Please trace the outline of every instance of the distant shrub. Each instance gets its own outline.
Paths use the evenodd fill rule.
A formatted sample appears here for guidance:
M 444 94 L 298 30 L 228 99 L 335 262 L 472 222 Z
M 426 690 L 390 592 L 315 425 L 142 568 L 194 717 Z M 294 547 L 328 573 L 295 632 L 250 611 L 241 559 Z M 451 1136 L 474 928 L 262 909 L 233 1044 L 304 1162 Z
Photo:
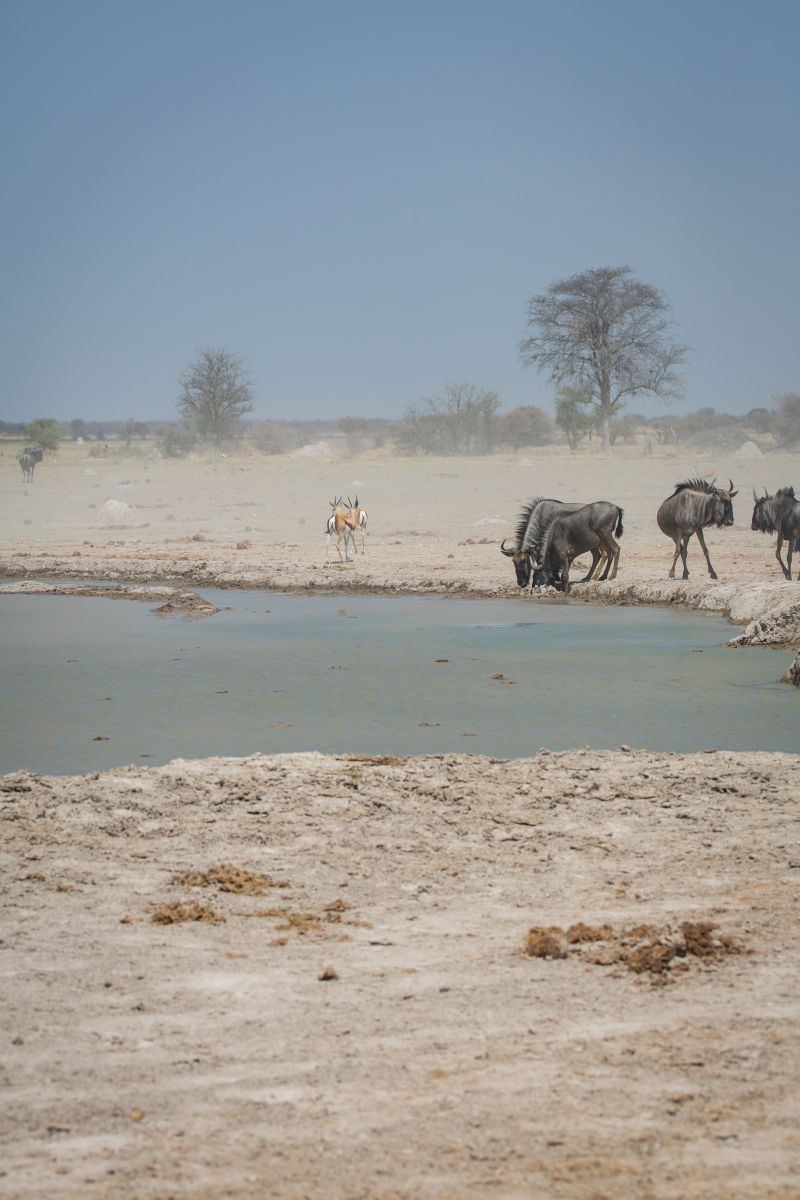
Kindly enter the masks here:
M 196 436 L 184 428 L 174 425 L 163 428 L 158 434 L 157 445 L 160 451 L 165 457 L 172 458 L 184 457 L 192 451 L 196 444 Z

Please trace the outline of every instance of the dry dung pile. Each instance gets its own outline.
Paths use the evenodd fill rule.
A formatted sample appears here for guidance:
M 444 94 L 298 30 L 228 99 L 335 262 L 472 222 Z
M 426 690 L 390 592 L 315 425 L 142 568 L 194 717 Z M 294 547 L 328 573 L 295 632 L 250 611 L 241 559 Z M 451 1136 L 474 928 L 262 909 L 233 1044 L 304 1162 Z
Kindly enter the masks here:
M 719 961 L 728 956 L 747 953 L 741 943 L 728 934 L 715 933 L 716 926 L 710 921 L 682 921 L 676 931 L 673 927 L 642 924 L 616 932 L 607 924 L 594 927 L 578 921 L 564 930 L 558 926 L 532 926 L 527 933 L 523 948 L 525 955 L 546 959 L 565 959 L 571 952 L 586 962 L 600 966 L 622 966 L 634 974 L 649 976 L 652 984 L 660 985 L 689 969 L 692 960 Z

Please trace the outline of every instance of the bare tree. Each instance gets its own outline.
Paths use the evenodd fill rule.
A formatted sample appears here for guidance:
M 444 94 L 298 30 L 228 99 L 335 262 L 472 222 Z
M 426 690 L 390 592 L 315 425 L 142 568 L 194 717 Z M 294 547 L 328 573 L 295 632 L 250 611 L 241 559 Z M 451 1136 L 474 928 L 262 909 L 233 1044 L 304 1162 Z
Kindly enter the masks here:
M 177 406 L 187 426 L 202 439 L 217 447 L 236 433 L 241 416 L 253 409 L 252 385 L 241 360 L 224 348 L 207 348 L 200 351 L 195 361 L 180 376 L 181 391 Z
M 423 398 L 421 411 L 413 404 L 405 413 L 402 440 L 408 448 L 443 454 L 462 454 L 489 453 L 493 449 L 495 416 L 501 404 L 497 393 L 479 387 L 472 383 L 451 383 L 446 386 L 443 393 L 437 396 Z
M 609 423 L 629 396 L 648 392 L 668 401 L 681 393 L 677 369 L 683 362 L 688 348 L 673 341 L 670 334 L 673 324 L 670 308 L 661 291 L 634 278 L 629 267 L 591 269 L 552 284 L 546 292 L 529 300 L 527 324 L 534 332 L 520 342 L 520 355 L 524 363 L 548 372 L 555 385 L 570 384 L 584 392 L 596 409 L 604 450 L 607 454 L 610 442 Z

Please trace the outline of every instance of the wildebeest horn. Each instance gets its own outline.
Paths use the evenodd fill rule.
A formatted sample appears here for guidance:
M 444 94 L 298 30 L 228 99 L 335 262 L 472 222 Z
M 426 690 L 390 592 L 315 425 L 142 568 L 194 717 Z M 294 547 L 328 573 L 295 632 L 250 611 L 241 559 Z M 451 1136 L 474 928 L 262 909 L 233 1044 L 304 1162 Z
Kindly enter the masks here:
M 509 557 L 513 557 L 515 550 L 507 550 L 505 547 L 505 543 L 506 539 L 503 539 L 500 546 L 500 550 L 504 555 Z
M 754 502 L 757 503 L 759 502 L 759 498 L 756 493 L 755 488 L 753 488 L 752 491 Z
M 733 492 L 734 488 L 734 487 L 732 479 L 730 479 L 729 482 L 729 492 Z

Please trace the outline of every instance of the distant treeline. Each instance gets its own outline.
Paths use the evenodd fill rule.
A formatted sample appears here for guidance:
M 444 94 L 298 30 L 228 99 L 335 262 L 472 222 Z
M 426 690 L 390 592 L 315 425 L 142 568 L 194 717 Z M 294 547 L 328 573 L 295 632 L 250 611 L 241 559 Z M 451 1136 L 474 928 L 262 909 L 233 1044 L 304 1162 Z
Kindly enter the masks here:
M 400 420 L 350 416 L 329 420 L 239 420 L 226 444 L 229 449 L 244 448 L 267 455 L 286 454 L 323 441 L 335 441 L 337 448 L 356 453 L 385 447 L 401 454 L 482 454 L 566 442 L 575 449 L 581 442 L 592 442 L 598 435 L 592 411 L 581 404 L 556 402 L 556 417 L 536 406 L 521 406 L 502 413 L 497 395 L 468 385 L 452 385 L 440 396 L 410 407 Z M 613 417 L 610 424 L 611 444 L 638 444 L 646 454 L 658 444 L 731 451 L 752 440 L 763 450 L 800 446 L 800 393 L 777 397 L 774 408 L 758 407 L 740 416 L 705 407 L 681 416 L 667 411 L 651 417 L 631 412 Z M 113 443 L 136 454 L 148 443 L 166 457 L 179 457 L 203 447 L 203 440 L 186 425 L 159 421 L 89 421 L 78 419 L 63 423 L 50 418 L 39 418 L 26 424 L 0 421 L 0 436 L 40 443 L 53 450 L 60 441 L 81 439 L 86 443 Z

